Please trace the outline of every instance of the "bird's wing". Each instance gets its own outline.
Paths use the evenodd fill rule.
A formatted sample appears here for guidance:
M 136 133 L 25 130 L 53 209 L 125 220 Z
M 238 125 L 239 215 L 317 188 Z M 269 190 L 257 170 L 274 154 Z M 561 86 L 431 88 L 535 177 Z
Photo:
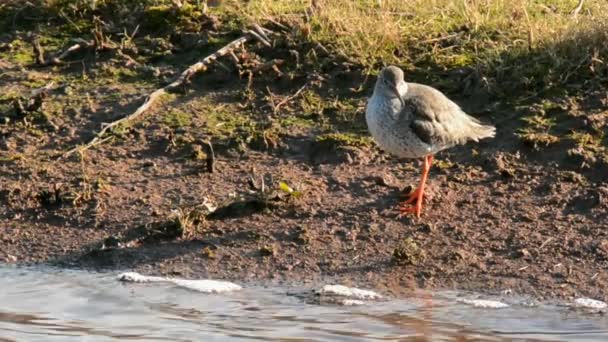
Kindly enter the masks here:
M 401 114 L 402 125 L 407 125 L 418 138 L 422 141 L 437 148 L 448 147 L 453 145 L 465 143 L 469 139 L 476 140 L 483 137 L 479 130 L 490 126 L 484 126 L 480 124 L 478 120 L 468 115 L 456 104 L 439 91 L 431 87 L 414 83 L 408 83 L 408 92 L 404 99 L 405 106 Z

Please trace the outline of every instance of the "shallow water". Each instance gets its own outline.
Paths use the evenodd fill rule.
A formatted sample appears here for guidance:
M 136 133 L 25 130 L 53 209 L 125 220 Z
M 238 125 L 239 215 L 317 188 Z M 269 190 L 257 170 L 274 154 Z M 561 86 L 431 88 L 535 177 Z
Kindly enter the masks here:
M 420 298 L 401 298 L 349 307 L 309 304 L 300 295 L 310 291 L 303 288 L 267 288 L 243 284 L 244 290 L 223 294 L 203 294 L 165 283 L 140 284 L 122 283 L 116 280 L 117 273 L 104 274 L 52 269 L 22 268 L 0 266 L 0 341 L 120 341 L 124 340 L 157 341 L 377 341 L 412 340 L 425 334 L 433 341 L 454 341 L 465 335 L 469 340 L 484 341 L 526 340 L 531 341 L 608 341 L 608 319 L 602 315 L 572 310 L 565 306 L 544 304 L 531 307 L 522 304 L 522 299 L 510 296 L 501 298 L 512 306 L 501 309 L 481 309 L 459 302 L 460 298 L 474 298 L 474 294 L 447 292 L 434 293 L 431 300 Z

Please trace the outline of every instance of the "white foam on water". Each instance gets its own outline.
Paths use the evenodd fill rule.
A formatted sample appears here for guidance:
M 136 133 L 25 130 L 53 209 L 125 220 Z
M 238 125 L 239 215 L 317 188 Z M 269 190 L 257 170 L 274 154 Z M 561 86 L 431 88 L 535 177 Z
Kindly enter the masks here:
M 319 294 L 326 295 L 340 296 L 357 299 L 370 299 L 374 300 L 383 298 L 381 295 L 373 291 L 349 287 L 341 285 L 324 285 L 318 292 Z
M 172 279 L 172 282 L 178 286 L 182 287 L 196 291 L 207 293 L 219 293 L 235 291 L 243 289 L 242 287 L 236 284 L 229 282 L 225 281 L 211 280 L 194 280 L 176 279 Z
M 151 276 L 145 276 L 136 272 L 127 272 L 119 275 L 118 278 L 119 281 L 139 283 L 156 282 L 165 282 L 170 281 L 168 278 Z
M 367 303 L 365 302 L 360 300 L 350 299 L 343 299 L 340 304 L 344 306 L 355 306 L 364 305 Z
M 509 305 L 505 303 L 498 301 L 491 300 L 471 299 L 459 299 L 458 302 L 474 306 L 472 307 L 480 308 L 484 308 L 497 309 L 509 307 Z
M 200 280 L 190 280 L 184 279 L 149 276 L 142 275 L 135 272 L 129 272 L 118 275 L 118 280 L 120 281 L 137 283 L 166 282 L 174 284 L 177 286 L 204 293 L 221 293 L 234 291 L 243 289 L 242 287 L 236 284 L 227 281 L 211 280 L 204 279 Z
M 608 308 L 608 304 L 602 301 L 596 300 L 589 298 L 578 298 L 573 301 L 574 307 L 581 308 L 593 309 L 602 310 Z

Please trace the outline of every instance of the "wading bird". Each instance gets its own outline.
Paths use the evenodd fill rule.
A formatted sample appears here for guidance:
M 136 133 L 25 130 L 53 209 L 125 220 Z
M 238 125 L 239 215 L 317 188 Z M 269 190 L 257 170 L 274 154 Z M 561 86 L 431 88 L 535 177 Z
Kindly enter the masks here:
M 409 194 L 409 198 L 399 205 L 399 218 L 413 212 L 419 219 L 421 213 L 425 186 L 427 178 L 435 153 L 459 144 L 463 144 L 469 140 L 477 141 L 484 138 L 495 137 L 495 126 L 485 125 L 467 114 L 457 105 L 438 90 L 426 85 L 405 82 L 403 70 L 395 66 L 388 66 L 382 70 L 376 82 L 373 94 L 368 102 L 366 110 L 366 118 L 368 129 L 379 147 L 387 152 L 402 158 L 423 158 L 422 175 L 418 188 Z

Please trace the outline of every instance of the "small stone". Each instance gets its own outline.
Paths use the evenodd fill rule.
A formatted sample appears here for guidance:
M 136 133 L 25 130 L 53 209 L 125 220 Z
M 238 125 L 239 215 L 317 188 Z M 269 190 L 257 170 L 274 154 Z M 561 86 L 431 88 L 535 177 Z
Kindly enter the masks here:
M 122 243 L 120 239 L 116 236 L 112 235 L 112 236 L 107 237 L 104 241 L 101 249 L 115 248 L 119 248 L 122 247 Z
M 216 259 L 217 255 L 214 249 L 208 246 L 201 250 L 201 253 L 205 258 L 210 259 Z
M 527 249 L 523 248 L 525 249 L 521 249 L 516 252 L 516 256 L 519 258 L 527 258 L 531 257 L 531 256 L 530 252 Z
M 435 226 L 432 224 L 428 223 L 425 223 L 420 226 L 419 231 L 426 233 L 430 233 L 434 231 L 435 230 Z
M 265 245 L 260 248 L 260 255 L 264 257 L 273 256 L 277 253 L 272 245 Z
M 150 161 L 145 161 L 142 166 L 145 168 L 152 168 L 156 167 L 156 164 L 154 162 Z
M 374 180 L 377 185 L 383 186 L 387 186 L 387 187 L 392 185 L 395 184 L 395 181 L 392 175 L 388 174 L 384 174 L 374 177 Z
M 392 257 L 392 261 L 396 264 L 403 265 L 409 264 L 414 265 L 418 264 L 424 257 L 424 254 L 415 241 L 411 238 L 406 238 L 401 244 L 394 249 Z

